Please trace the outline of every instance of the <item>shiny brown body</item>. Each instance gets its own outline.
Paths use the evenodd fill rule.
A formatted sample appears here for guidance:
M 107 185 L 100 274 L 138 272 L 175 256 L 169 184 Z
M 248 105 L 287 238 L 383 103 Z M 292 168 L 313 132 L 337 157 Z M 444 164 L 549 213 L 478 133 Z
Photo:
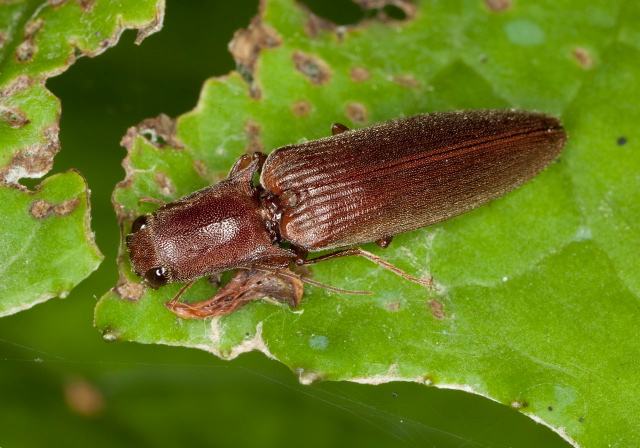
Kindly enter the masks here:
M 538 113 L 495 110 L 491 111 L 463 111 L 414 116 L 278 149 L 269 156 L 263 168 L 261 183 L 279 197 L 282 209 L 281 232 L 283 239 L 312 251 L 355 245 L 376 240 L 440 222 L 478 207 L 521 185 L 541 171 L 558 155 L 565 142 L 565 134 L 556 118 Z
M 487 203 L 528 181 L 555 159 L 566 142 L 566 134 L 557 118 L 542 113 L 508 110 L 481 110 L 448 112 L 408 117 L 352 131 L 336 124 L 333 136 L 277 149 L 264 160 L 259 157 L 240 159 L 228 179 L 163 207 L 137 220 L 127 242 L 135 272 L 155 287 L 173 281 L 188 281 L 223 270 L 238 268 L 254 269 L 292 275 L 286 268 L 290 263 L 305 264 L 315 260 L 305 260 L 306 252 L 340 248 L 376 241 L 382 245 L 394 235 L 443 221 Z M 334 255 L 362 255 L 412 280 L 416 280 L 361 249 L 337 251 Z M 172 310 L 185 317 L 204 317 L 223 313 L 207 308 L 205 315 L 189 315 L 189 310 L 178 313 L 174 299 Z M 260 185 L 254 185 L 251 179 L 263 162 Z M 260 297 L 259 282 L 253 281 L 252 297 Z M 291 243 L 291 249 L 280 247 L 279 243 Z M 289 298 L 282 299 L 294 304 L 298 302 Z

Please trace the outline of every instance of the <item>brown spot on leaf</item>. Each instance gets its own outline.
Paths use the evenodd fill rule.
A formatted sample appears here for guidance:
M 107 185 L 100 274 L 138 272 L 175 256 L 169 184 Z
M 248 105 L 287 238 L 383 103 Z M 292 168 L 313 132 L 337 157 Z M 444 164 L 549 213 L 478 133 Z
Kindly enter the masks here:
M 70 410 L 77 414 L 87 417 L 94 417 L 102 413 L 104 406 L 104 401 L 102 393 L 96 386 L 85 380 L 80 378 L 75 378 L 67 382 L 64 390 L 65 400 Z
M 303 99 L 296 102 L 291 106 L 293 113 L 297 116 L 303 116 L 308 115 L 311 111 L 311 104 L 306 100 Z
M 193 163 L 194 168 L 196 172 L 197 172 L 199 176 L 205 179 L 209 179 L 210 175 L 209 167 L 208 166 L 204 160 L 200 159 L 195 159 Z
M 430 310 L 434 318 L 441 320 L 445 317 L 444 307 L 443 304 L 432 298 L 427 302 Z
M 44 19 L 41 17 L 37 19 L 29 22 L 25 25 L 24 32 L 24 38 L 27 39 L 33 40 L 34 36 L 38 33 L 44 24 L 45 23 Z
M 54 206 L 55 205 L 43 200 L 36 200 L 31 204 L 30 211 L 31 215 L 37 219 L 42 219 L 50 214 Z
M 350 71 L 350 77 L 352 81 L 356 82 L 360 82 L 368 80 L 371 76 L 370 72 L 366 69 L 362 67 L 356 66 L 357 67 L 352 67 Z
M 16 107 L 5 107 L 4 110 L 3 118 L 11 127 L 15 129 L 20 128 L 30 123 L 30 121 L 24 112 L 20 109 Z
M 311 83 L 315 85 L 325 85 L 330 81 L 332 73 L 327 63 L 315 56 L 307 54 L 297 49 L 293 54 L 292 57 L 296 69 L 308 78 Z
M 154 18 L 149 24 L 139 29 L 135 40 L 136 45 L 140 45 L 145 38 L 150 35 L 162 29 L 165 10 L 165 2 L 157 2 L 156 7 Z
M 172 196 L 175 190 L 175 187 L 166 173 L 161 171 L 156 171 L 154 174 L 154 179 L 156 183 L 160 189 L 161 193 L 166 196 Z
M 400 302 L 396 301 L 394 302 L 387 302 L 386 305 L 389 311 L 397 311 L 399 310 L 401 305 Z
M 501 12 L 505 11 L 511 7 L 512 0 L 484 0 L 485 5 L 492 11 L 497 12 Z
M 345 112 L 348 118 L 353 122 L 362 124 L 367 122 L 368 118 L 368 114 L 367 110 L 365 106 L 359 103 L 350 103 L 345 107 Z
M 157 117 L 144 120 L 139 125 L 129 128 L 126 134 L 121 141 L 121 145 L 129 149 L 133 148 L 133 143 L 138 135 L 145 137 L 150 143 L 159 149 L 173 148 L 174 149 L 184 149 L 184 145 L 179 141 L 175 135 L 176 125 L 176 121 L 165 114 L 161 114 Z
M 95 2 L 95 0 L 49 0 L 48 2 L 50 6 L 54 9 L 68 2 L 72 1 L 76 1 L 80 6 L 83 12 L 87 12 L 92 9 Z
M 247 119 L 244 126 L 244 130 L 246 133 L 250 138 L 256 137 L 260 136 L 261 128 L 260 124 L 255 120 L 250 118 L 248 119 Z
M 573 51 L 573 57 L 582 68 L 588 70 L 592 68 L 594 64 L 594 59 L 590 51 L 580 47 L 576 47 Z
M 14 54 L 14 58 L 16 62 L 27 62 L 31 61 L 35 52 L 35 45 L 33 41 L 29 39 L 27 39 L 17 46 L 16 50 Z
M 400 85 L 404 87 L 413 88 L 419 88 L 420 84 L 416 79 L 409 75 L 402 75 L 394 77 L 394 81 Z
M 122 280 L 112 291 L 121 298 L 130 302 L 136 302 L 140 300 L 144 293 L 146 289 L 144 283 L 133 282 Z
M 5 31 L 0 31 L 0 48 L 4 46 L 7 40 L 7 36 Z
M 238 71 L 249 85 L 251 97 L 257 99 L 261 97 L 261 91 L 254 81 L 254 74 L 257 60 L 261 50 L 275 48 L 281 45 L 282 40 L 276 31 L 262 23 L 262 14 L 258 14 L 252 21 L 247 29 L 241 29 L 236 31 L 229 45 L 229 50 L 238 66 Z
M 24 148 L 15 153 L 11 161 L 7 166 L 0 168 L 0 182 L 6 184 L 19 185 L 18 181 L 22 178 L 33 178 L 42 177 L 46 172 L 50 170 L 53 164 L 53 158 L 60 148 L 58 137 L 58 127 L 57 122 L 52 125 L 48 126 L 43 129 L 44 145 L 40 146 Z
M 256 152 L 261 152 L 265 149 L 260 139 L 260 135 L 261 129 L 260 124 L 256 120 L 249 118 L 245 123 L 244 129 L 249 138 L 249 144 L 246 150 L 247 153 L 252 154 Z
M 18 62 L 27 62 L 32 60 L 36 50 L 35 37 L 45 23 L 43 18 L 39 18 L 36 20 L 30 21 L 25 25 L 23 35 L 24 41 L 17 46 L 14 55 L 14 59 Z
M 63 202 L 57 205 L 53 209 L 54 213 L 59 216 L 66 216 L 70 214 L 77 208 L 81 201 L 79 197 L 76 197 Z
M 36 200 L 31 204 L 30 211 L 31 215 L 37 219 L 42 219 L 52 214 L 55 214 L 59 216 L 64 216 L 68 215 L 74 211 L 80 203 L 80 198 L 76 197 L 63 202 L 59 204 L 53 204 L 47 201 L 41 200 Z
M 21 74 L 14 79 L 2 90 L 2 94 L 0 96 L 5 97 L 9 96 L 24 90 L 30 87 L 34 82 L 32 78 L 25 74 Z

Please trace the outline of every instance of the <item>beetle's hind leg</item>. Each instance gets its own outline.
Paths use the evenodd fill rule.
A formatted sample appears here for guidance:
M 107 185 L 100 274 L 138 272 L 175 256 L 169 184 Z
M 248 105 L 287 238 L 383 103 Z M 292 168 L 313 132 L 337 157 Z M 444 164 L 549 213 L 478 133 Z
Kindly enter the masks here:
M 301 263 L 298 258 L 295 264 L 302 265 L 313 264 L 330 259 L 348 256 L 361 256 L 398 275 L 406 279 L 425 286 L 430 287 L 433 281 L 431 277 L 426 280 L 411 276 L 380 257 L 358 247 L 351 248 L 340 250 L 311 259 L 303 260 Z

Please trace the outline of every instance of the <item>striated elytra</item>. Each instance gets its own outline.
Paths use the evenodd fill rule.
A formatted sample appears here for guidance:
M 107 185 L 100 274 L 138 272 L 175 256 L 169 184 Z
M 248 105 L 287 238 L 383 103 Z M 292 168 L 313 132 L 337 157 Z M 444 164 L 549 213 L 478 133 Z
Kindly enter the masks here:
M 172 282 L 188 282 L 178 295 L 165 306 L 184 318 L 200 318 L 226 314 L 257 298 L 269 296 L 296 306 L 302 294 L 302 281 L 320 285 L 291 271 L 288 266 L 307 264 L 341 256 L 361 255 L 408 279 L 424 284 L 431 282 L 412 277 L 372 254 L 354 246 L 375 240 L 381 247 L 387 247 L 394 235 L 443 221 L 478 207 L 518 187 L 539 173 L 557 157 L 566 142 L 566 134 L 558 118 L 543 113 L 513 110 L 474 110 L 426 114 L 393 120 L 353 131 L 336 123 L 332 136 L 279 148 L 267 157 L 260 153 L 242 156 L 233 167 L 228 178 L 160 208 L 135 220 L 126 241 L 135 273 L 154 288 Z M 229 269 L 238 269 L 231 281 L 206 301 L 189 304 L 177 301 L 181 294 L 195 279 Z M 307 259 L 308 252 L 338 249 L 320 257 Z M 252 179 L 260 171 L 260 182 L 256 186 Z

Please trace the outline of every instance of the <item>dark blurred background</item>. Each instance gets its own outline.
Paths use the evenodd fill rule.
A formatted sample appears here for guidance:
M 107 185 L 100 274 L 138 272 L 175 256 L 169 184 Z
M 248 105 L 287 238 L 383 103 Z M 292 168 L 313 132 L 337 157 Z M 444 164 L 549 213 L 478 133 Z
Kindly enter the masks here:
M 62 101 L 61 137 L 62 150 L 55 160 L 54 173 L 77 167 L 87 179 L 91 190 L 92 224 L 99 247 L 106 257 L 100 268 L 76 288 L 66 300 L 53 299 L 30 310 L 0 320 L 0 447 L 84 446 L 122 446 L 151 447 L 199 446 L 267 447 L 298 445 L 307 447 L 344 446 L 483 447 L 569 447 L 551 431 L 507 407 L 470 394 L 407 383 L 370 386 L 347 383 L 323 383 L 301 387 L 289 369 L 259 353 L 246 354 L 233 361 L 222 361 L 207 353 L 193 349 L 125 343 L 106 344 L 92 325 L 93 307 L 100 296 L 117 282 L 116 258 L 119 239 L 117 222 L 109 199 L 115 184 L 125 176 L 120 163 L 126 152 L 118 145 L 127 128 L 162 112 L 174 117 L 194 108 L 204 79 L 225 74 L 236 67 L 226 47 L 236 29 L 246 27 L 257 10 L 257 0 L 212 1 L 168 1 L 164 30 L 147 38 L 140 47 L 133 44 L 135 31 L 124 32 L 118 45 L 95 59 L 82 58 L 67 71 L 46 84 Z M 358 6 L 346 0 L 316 0 L 304 2 L 316 13 L 341 24 L 357 23 L 364 15 Z

